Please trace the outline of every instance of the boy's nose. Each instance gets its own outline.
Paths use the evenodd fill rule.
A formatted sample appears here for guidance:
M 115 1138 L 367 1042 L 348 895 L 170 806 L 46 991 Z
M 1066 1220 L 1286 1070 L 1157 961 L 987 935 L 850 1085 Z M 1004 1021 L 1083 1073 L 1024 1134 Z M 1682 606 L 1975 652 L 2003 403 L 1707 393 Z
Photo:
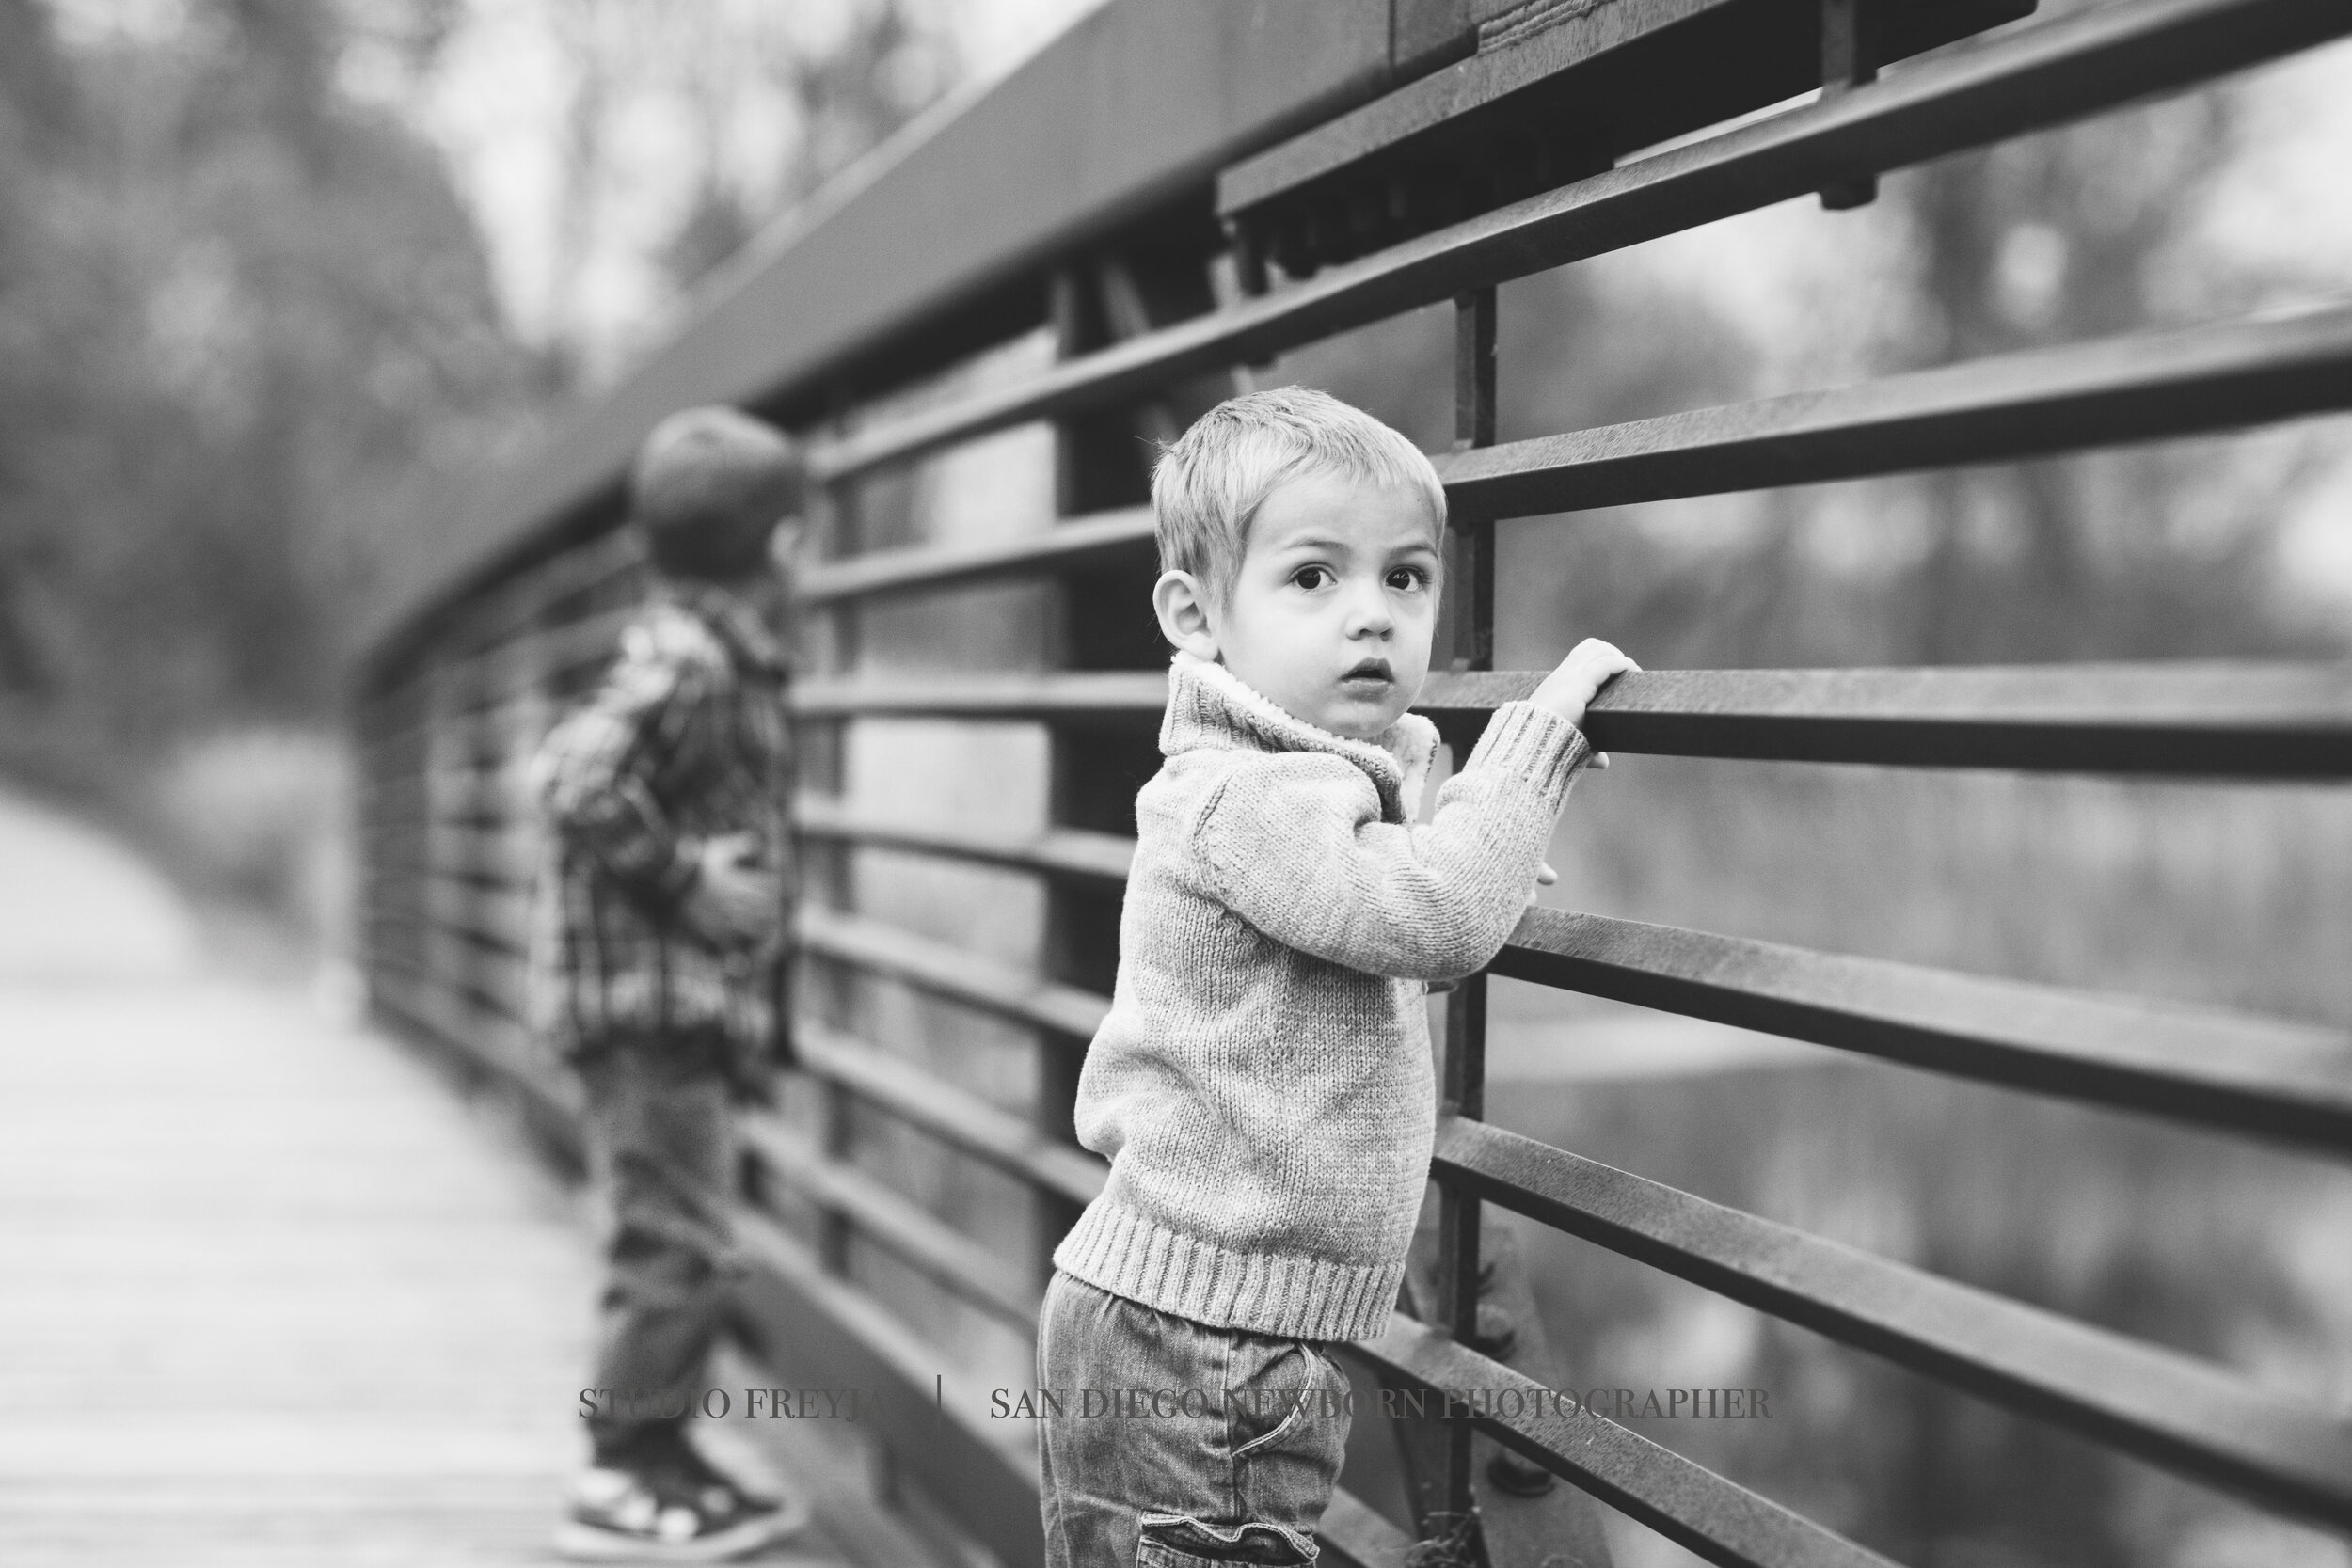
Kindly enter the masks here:
M 1348 636 L 1388 636 L 1393 628 L 1393 618 L 1385 594 L 1376 593 L 1367 595 L 1359 594 L 1351 601 L 1345 627 Z

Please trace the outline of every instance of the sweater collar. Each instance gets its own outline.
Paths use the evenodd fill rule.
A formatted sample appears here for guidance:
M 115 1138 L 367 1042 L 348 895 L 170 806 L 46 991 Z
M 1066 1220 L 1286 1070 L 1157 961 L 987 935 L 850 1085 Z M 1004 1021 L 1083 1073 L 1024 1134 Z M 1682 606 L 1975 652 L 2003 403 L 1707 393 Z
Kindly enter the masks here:
M 1322 752 L 1341 756 L 1361 768 L 1375 784 L 1386 820 L 1404 822 L 1415 817 L 1438 739 L 1436 726 L 1422 715 L 1406 713 L 1372 742 L 1347 738 L 1294 716 L 1243 682 L 1226 667 L 1179 650 L 1171 665 L 1168 703 L 1160 736 L 1160 750 L 1168 756 L 1198 749 L 1256 750 L 1265 752 Z

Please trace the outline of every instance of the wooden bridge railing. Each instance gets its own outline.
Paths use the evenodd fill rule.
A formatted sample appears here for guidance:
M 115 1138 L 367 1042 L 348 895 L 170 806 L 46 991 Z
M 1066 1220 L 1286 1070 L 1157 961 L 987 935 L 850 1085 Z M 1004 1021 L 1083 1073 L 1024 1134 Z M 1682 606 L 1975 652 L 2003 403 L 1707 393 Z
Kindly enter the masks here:
M 1018 1338 L 1033 1330 L 1044 1255 L 1104 1175 L 1071 1140 L 1070 1103 L 1084 1046 L 1106 1006 L 1135 785 L 1150 769 L 1165 676 L 1140 623 L 1152 565 L 1135 430 L 1168 427 L 1231 387 L 1234 368 L 1419 306 L 1455 302 L 1458 443 L 1440 462 L 1454 516 L 1450 658 L 1421 702 L 1457 750 L 1538 674 L 1491 671 L 1497 519 L 2001 459 L 2237 427 L 2352 406 L 2352 305 L 2004 356 L 1850 387 L 1495 445 L 1495 285 L 1813 191 L 1850 205 L 1879 173 L 2087 116 L 2352 34 L 2343 0 L 2129 0 L 1966 43 L 1877 79 L 1853 37 L 1944 42 L 2020 9 L 1864 0 L 1631 0 L 1478 52 L 1482 3 L 1352 7 L 1348 27 L 1386 26 L 1388 61 L 1198 136 L 1187 165 L 1099 191 L 1041 229 L 1024 260 L 875 325 L 856 350 L 778 360 L 748 382 L 687 341 L 615 401 L 646 415 L 691 397 L 732 394 L 813 434 L 831 499 L 830 557 L 803 581 L 823 657 L 792 698 L 806 753 L 796 819 L 815 873 L 798 927 L 806 967 L 802 1112 L 758 1125 L 747 1190 L 761 1262 L 745 1328 L 771 1359 L 914 1395 L 881 1423 L 899 1465 L 1009 1564 L 1038 1552 L 1026 1441 L 934 1399 L 933 1372 L 959 1353 L 853 1277 L 867 1247 Z M 1545 1402 L 1539 1331 L 1499 1336 L 1478 1308 L 1525 1286 L 1482 1263 L 1481 1205 L 1496 1204 L 1994 1402 L 2294 1516 L 2352 1527 L 2352 1428 L 2215 1365 L 1785 1227 L 1505 1132 L 1484 1121 L 1485 977 L 1451 997 L 1436 1160 L 1443 1226 L 1391 1332 L 1359 1354 L 1390 1387 L 1519 1391 L 1402 1433 L 1413 1517 L 1425 1533 L 1477 1508 L 1498 1568 L 1533 1568 L 1544 1542 L 1590 1541 L 1575 1496 L 1596 1497 L 1716 1562 L 1788 1568 L 1885 1560 L 1607 1418 Z M 366 765 L 368 974 L 381 1012 L 512 1085 L 560 1141 L 571 1105 L 520 1022 L 521 934 L 537 841 L 517 769 L 556 710 L 595 678 L 642 583 L 611 487 L 637 427 L 606 412 L 557 453 L 596 483 L 555 505 L 484 520 L 490 541 L 388 618 L 358 714 Z M 2338 1157 L 2352 1153 L 2352 1040 L 2340 1031 L 1542 909 L 1525 917 L 1492 974 Z M 2352 666 L 2160 665 L 1647 673 L 1620 680 L 1590 712 L 1594 743 L 1625 753 L 2260 780 L 2352 777 Z M 858 725 L 917 718 L 1043 733 L 1050 754 L 1040 828 L 875 805 L 850 786 Z M 928 455 L 1041 420 L 1056 430 L 1056 515 L 1013 541 L 861 544 L 890 530 L 892 478 Z M 1803 87 L 1773 75 L 1842 59 L 1819 102 L 1616 166 L 1626 127 L 1529 130 L 1567 83 L 1591 103 L 1649 103 L 1642 85 L 1692 60 L 1673 26 L 1695 14 L 1726 38 L 1797 39 L 1741 80 L 1699 71 L 1668 115 L 1679 135 Z M 1035 888 L 1035 960 L 1016 961 L 859 908 L 860 855 L 977 866 Z M 1065 85 L 1171 24 L 1132 0 L 998 93 L 1036 101 L 1033 123 L 916 150 L 906 190 L 1020 175 L 1005 148 L 1087 134 Z M 858 1152 L 875 1117 L 1026 1191 L 1025 1253 L 956 1223 L 936 1180 L 921 1199 Z M 878 1039 L 883 990 L 1026 1038 L 1034 1080 L 1020 1109 L 920 1061 L 958 1048 L 954 1022 Z M 902 413 L 877 395 L 1043 326 L 1057 362 Z M 955 628 L 1008 613 L 1047 624 L 1015 670 L 961 669 Z M 1361 1500 L 1343 1496 L 1325 1532 L 1341 1561 L 1396 1561 L 1408 1538 Z M 1256 35 L 1263 72 L 1331 41 Z M 1516 175 L 1468 184 L 1462 170 L 1515 157 Z M 983 898 L 962 919 L 976 937 L 995 918 Z M 1480 1437 L 1517 1460 L 1472 1465 Z

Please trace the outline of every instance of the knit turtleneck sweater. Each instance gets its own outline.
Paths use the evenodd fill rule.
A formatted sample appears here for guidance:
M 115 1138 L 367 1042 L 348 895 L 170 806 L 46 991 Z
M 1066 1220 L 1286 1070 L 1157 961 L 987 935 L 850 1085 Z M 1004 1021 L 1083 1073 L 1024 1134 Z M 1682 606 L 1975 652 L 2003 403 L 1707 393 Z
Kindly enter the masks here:
M 1292 716 L 1218 665 L 1177 655 L 1159 744 L 1168 760 L 1137 796 L 1138 841 L 1122 911 L 1114 1001 L 1084 1061 L 1074 1114 L 1079 1142 L 1112 1161 L 1107 1184 L 1054 1252 L 1058 1268 L 1099 1288 L 1197 1323 L 1295 1338 L 1358 1341 L 1382 1333 L 1395 1301 L 1424 1188 L 1433 1137 L 1435 1089 L 1425 1004 L 1426 982 L 1473 974 L 1492 959 L 1521 915 L 1559 810 L 1590 749 L 1575 725 L 1524 701 L 1501 705 L 1468 762 L 1442 786 L 1430 822 L 1411 821 L 1438 738 L 1427 719 L 1406 714 L 1373 743 L 1343 738 Z

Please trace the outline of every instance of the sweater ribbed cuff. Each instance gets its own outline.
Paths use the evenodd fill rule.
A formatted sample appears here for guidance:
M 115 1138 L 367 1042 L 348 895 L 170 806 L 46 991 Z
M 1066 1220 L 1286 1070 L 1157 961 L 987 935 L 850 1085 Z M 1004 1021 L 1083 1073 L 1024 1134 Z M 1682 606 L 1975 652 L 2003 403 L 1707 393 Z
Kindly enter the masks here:
M 1499 705 L 1464 768 L 1493 767 L 1531 781 L 1543 790 L 1546 806 L 1558 810 L 1575 775 L 1590 761 L 1594 752 L 1580 727 L 1551 710 L 1523 700 Z
M 1078 1279 L 1155 1309 L 1208 1325 L 1299 1339 L 1356 1341 L 1374 1338 L 1386 1330 L 1404 1277 L 1405 1260 L 1362 1266 L 1291 1254 L 1232 1251 L 1168 1228 L 1131 1210 L 1098 1196 L 1055 1250 L 1053 1263 Z

